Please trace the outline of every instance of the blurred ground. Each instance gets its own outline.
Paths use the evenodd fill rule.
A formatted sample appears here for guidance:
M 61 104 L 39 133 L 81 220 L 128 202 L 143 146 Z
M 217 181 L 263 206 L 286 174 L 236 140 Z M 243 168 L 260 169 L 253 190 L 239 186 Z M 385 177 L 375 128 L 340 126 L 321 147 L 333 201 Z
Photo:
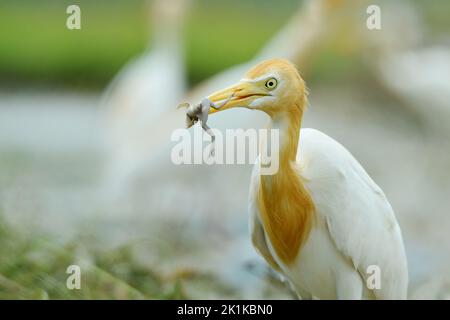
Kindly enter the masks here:
M 271 279 L 259 260 L 240 261 L 249 269 L 237 288 L 224 279 L 216 277 L 213 272 L 225 255 L 229 260 L 238 257 L 243 243 L 249 242 L 247 238 L 229 242 L 230 234 L 237 233 L 234 227 L 224 227 L 223 234 L 214 230 L 204 234 L 205 239 L 199 239 L 190 226 L 177 221 L 177 216 L 162 217 L 146 210 L 147 203 L 132 201 L 132 208 L 115 209 L 102 202 L 98 187 L 102 161 L 96 95 L 81 96 L 71 93 L 48 94 L 29 92 L 18 95 L 2 93 L 0 101 L 0 151 L 2 155 L 0 164 L 2 213 L 9 228 L 0 233 L 2 238 L 0 273 L 8 285 L 0 289 L 4 297 L 11 297 L 20 289 L 22 298 L 44 294 L 54 298 L 77 297 L 90 298 L 113 297 L 187 297 L 192 298 L 242 297 L 242 290 L 252 282 L 252 278 L 268 278 L 264 293 L 249 292 L 245 294 L 261 297 L 290 297 L 289 292 Z M 446 298 L 450 293 L 448 274 L 450 242 L 447 235 L 450 225 L 450 218 L 447 213 L 450 206 L 448 195 L 450 154 L 441 151 L 448 143 L 448 136 L 437 134 L 438 138 L 420 127 L 420 120 L 408 114 L 394 101 L 375 99 L 368 105 L 366 93 L 357 94 L 353 87 L 312 86 L 311 105 L 307 113 L 304 126 L 317 128 L 332 136 L 345 145 L 363 165 L 384 190 L 394 207 L 403 231 L 410 264 L 411 282 L 410 297 L 433 298 Z M 64 289 L 64 266 L 81 259 L 96 267 L 89 271 L 85 285 L 91 290 L 71 293 Z M 97 287 L 115 288 L 97 291 Z M 205 264 L 213 263 L 210 271 Z M 172 201 L 173 213 L 177 203 Z M 97 272 L 105 277 L 97 278 Z M 255 261 L 257 269 L 251 267 Z

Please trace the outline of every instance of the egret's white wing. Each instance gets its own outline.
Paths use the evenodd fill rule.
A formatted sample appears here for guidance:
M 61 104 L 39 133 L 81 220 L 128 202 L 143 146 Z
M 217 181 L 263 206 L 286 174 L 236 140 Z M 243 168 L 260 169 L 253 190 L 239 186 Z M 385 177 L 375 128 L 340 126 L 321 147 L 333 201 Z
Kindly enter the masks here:
M 378 266 L 380 271 L 381 288 L 374 291 L 375 296 L 380 299 L 406 298 L 408 277 L 407 265 L 401 232 L 392 209 L 382 190 L 375 183 L 352 155 L 340 144 L 326 135 L 316 130 L 310 129 L 302 129 L 301 133 L 298 160 L 302 176 L 307 180 L 306 184 L 311 193 L 316 206 L 317 214 L 325 220 L 331 237 L 337 248 L 342 254 L 349 258 L 364 280 L 374 272 L 367 273 L 369 266 Z

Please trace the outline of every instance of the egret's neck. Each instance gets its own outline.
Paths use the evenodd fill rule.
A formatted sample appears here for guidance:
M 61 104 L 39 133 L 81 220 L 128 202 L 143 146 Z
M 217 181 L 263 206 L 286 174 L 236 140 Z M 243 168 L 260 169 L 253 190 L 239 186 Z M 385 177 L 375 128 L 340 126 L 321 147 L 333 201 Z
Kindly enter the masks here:
M 159 25 L 154 24 L 153 28 L 153 32 L 152 36 L 155 42 L 160 44 L 175 43 L 180 43 L 182 40 L 182 35 L 183 21 L 167 21 L 162 24 L 157 24 Z
M 297 154 L 300 132 L 302 117 L 303 113 L 302 109 L 297 107 L 293 107 L 287 111 L 280 113 L 275 114 L 271 116 L 271 123 L 272 129 L 275 129 L 279 131 L 279 153 L 280 165 L 285 166 L 292 162 L 295 162 Z
M 183 50 L 182 41 L 182 32 L 184 24 L 184 14 L 177 15 L 169 11 L 164 1 L 157 1 L 154 6 L 151 7 L 149 23 L 149 29 L 151 32 L 148 45 L 152 51 L 156 51 L 166 55 L 178 55 L 178 52 Z M 170 4 L 169 0 L 167 4 Z
M 182 43 L 181 31 L 180 31 L 178 26 L 171 25 L 166 28 L 161 28 L 161 26 L 155 28 L 152 36 L 149 45 L 153 50 L 159 51 L 169 55 L 179 55 L 183 48 Z
M 292 165 L 296 160 L 299 142 L 301 124 L 303 113 L 303 105 L 294 105 L 289 108 L 285 108 L 282 112 L 270 112 L 271 121 L 269 126 L 271 130 L 278 130 L 279 141 L 276 145 L 272 140 L 262 142 L 261 148 L 261 152 L 272 155 L 276 152 L 278 152 L 279 168 L 277 175 L 280 171 L 289 171 Z M 264 180 L 268 181 L 272 180 L 273 176 L 268 175 L 263 177 Z M 278 146 L 278 150 L 273 150 L 273 146 Z
M 260 175 L 261 182 L 258 197 L 258 205 L 264 228 L 279 259 L 286 264 L 293 263 L 298 255 L 301 246 L 307 238 L 314 219 L 314 205 L 309 192 L 304 185 L 302 177 L 295 164 L 297 154 L 303 110 L 303 105 L 293 106 L 282 113 L 271 114 L 272 122 L 272 129 L 278 129 L 280 137 L 279 162 L 279 170 L 273 175 Z

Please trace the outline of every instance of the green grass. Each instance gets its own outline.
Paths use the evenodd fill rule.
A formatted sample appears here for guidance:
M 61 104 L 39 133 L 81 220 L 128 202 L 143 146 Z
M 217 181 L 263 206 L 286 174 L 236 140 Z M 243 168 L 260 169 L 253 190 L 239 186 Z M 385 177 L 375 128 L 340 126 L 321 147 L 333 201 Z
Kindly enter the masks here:
M 10 77 L 17 80 L 29 79 L 38 82 L 53 82 L 60 81 L 76 84 L 94 84 L 105 80 L 113 75 L 117 69 L 121 65 L 130 57 L 144 48 L 145 38 L 144 19 L 134 18 L 143 16 L 136 2 L 124 7 L 116 5 L 108 6 L 99 6 L 87 5 L 86 1 L 81 1 L 82 13 L 82 31 L 69 31 L 65 26 L 67 1 L 59 1 L 54 3 L 18 5 L 14 4 L 6 5 L 0 9 L 0 28 L 1 32 L 0 53 L 0 68 L 3 78 Z
M 4 222 L 0 214 L 0 300 L 8 299 L 190 299 L 213 297 L 224 297 L 228 298 L 239 297 L 239 292 L 209 273 L 180 266 L 172 270 L 167 269 L 161 270 L 161 266 L 156 266 L 140 261 L 138 245 L 131 243 L 118 247 L 106 249 L 96 246 L 98 239 L 80 235 L 73 240 L 62 244 L 57 239 L 41 234 L 20 231 Z M 66 287 L 66 282 L 69 275 L 66 271 L 69 265 L 79 265 L 81 269 L 81 288 L 71 290 Z M 276 281 L 269 279 L 275 283 L 271 286 L 280 291 L 280 284 Z M 165 257 L 161 256 L 160 260 L 168 259 L 172 260 L 174 256 Z
M 144 0 L 121 1 L 117 0 L 101 0 L 97 1 L 81 0 L 39 1 L 25 0 L 21 1 L 3 0 L 0 4 L 0 83 L 5 85 L 42 84 L 58 85 L 85 88 L 102 88 L 130 58 L 142 52 L 150 41 L 151 32 L 147 19 L 148 15 Z M 214 74 L 223 69 L 251 58 L 286 21 L 297 6 L 297 0 L 286 0 L 274 3 L 268 0 L 227 1 L 211 0 L 193 0 L 184 29 L 186 52 L 186 59 L 190 83 L 194 84 Z M 450 21 L 448 17 L 450 3 L 444 0 L 425 2 L 416 0 L 417 8 L 423 15 L 426 27 L 431 31 L 430 36 L 448 34 L 450 30 Z M 315 57 L 314 62 L 315 77 L 321 79 L 340 74 L 340 70 L 355 69 L 352 62 L 354 57 L 341 55 L 337 52 L 331 50 Z M 82 17 L 82 30 L 67 30 L 65 26 L 67 15 L 65 11 L 69 4 L 80 4 Z
M 57 245 L 55 239 L 50 239 L 43 236 L 26 236 L 7 225 L 4 221 L 0 221 L 0 299 L 170 299 L 187 298 L 184 292 L 181 279 L 176 277 L 165 279 L 159 275 L 152 269 L 137 262 L 130 245 L 104 251 L 92 249 L 80 255 L 80 251 L 86 250 L 85 242 L 81 239 L 62 245 Z M 69 290 L 66 286 L 66 280 L 69 275 L 65 273 L 67 268 L 71 264 L 81 264 L 81 290 Z M 80 262 L 81 256 L 90 258 L 88 264 Z
M 48 83 L 61 83 L 73 86 L 104 86 L 126 61 L 143 51 L 148 43 L 151 32 L 148 28 L 147 15 L 144 2 L 139 0 L 127 1 L 65 1 L 56 2 L 46 1 L 25 1 L 21 2 L 5 1 L 0 4 L 0 81 L 10 84 L 15 82 Z M 196 2 L 188 17 L 185 32 L 186 56 L 190 83 L 197 82 L 224 68 L 246 60 L 251 57 L 284 22 L 289 15 L 289 9 L 296 6 L 290 1 L 274 12 L 273 7 L 250 4 L 245 5 L 213 2 L 203 0 Z M 65 26 L 67 15 L 65 11 L 67 6 L 74 3 L 79 4 L 81 9 L 82 30 L 68 30 Z

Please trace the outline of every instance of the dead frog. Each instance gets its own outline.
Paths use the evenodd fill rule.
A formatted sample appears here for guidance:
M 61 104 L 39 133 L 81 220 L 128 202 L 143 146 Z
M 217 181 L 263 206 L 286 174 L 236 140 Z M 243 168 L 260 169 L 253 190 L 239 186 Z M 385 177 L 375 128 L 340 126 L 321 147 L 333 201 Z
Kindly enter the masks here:
M 183 108 L 187 108 L 186 113 L 186 127 L 189 128 L 199 121 L 200 121 L 203 129 L 211 136 L 212 144 L 212 148 L 213 148 L 215 140 L 215 136 L 212 130 L 207 124 L 208 117 L 210 108 L 219 109 L 225 105 L 233 96 L 233 94 L 219 105 L 217 105 L 213 102 L 207 98 L 203 98 L 201 102 L 192 106 L 188 103 L 183 103 L 178 105 L 177 109 Z M 211 149 L 211 154 L 213 154 L 213 149 Z

